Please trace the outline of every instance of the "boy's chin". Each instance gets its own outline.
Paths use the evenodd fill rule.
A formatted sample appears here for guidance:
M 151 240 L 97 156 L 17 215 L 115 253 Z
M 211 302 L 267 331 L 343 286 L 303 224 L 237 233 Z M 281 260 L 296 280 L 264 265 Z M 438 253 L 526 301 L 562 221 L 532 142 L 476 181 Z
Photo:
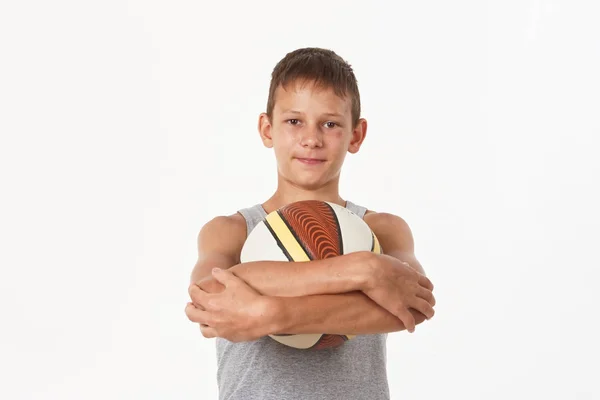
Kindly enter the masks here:
M 292 180 L 295 186 L 299 187 L 306 190 L 316 190 L 321 188 L 327 185 L 328 181 L 324 176 L 314 177 L 303 177 L 299 176 Z

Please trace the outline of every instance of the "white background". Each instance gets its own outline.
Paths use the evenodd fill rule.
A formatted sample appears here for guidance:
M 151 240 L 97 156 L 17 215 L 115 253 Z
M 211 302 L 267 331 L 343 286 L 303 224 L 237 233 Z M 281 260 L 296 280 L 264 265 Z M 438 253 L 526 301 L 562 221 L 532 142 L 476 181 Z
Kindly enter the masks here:
M 361 88 L 364 114 L 371 125 L 361 153 L 348 156 L 342 175 L 341 194 L 356 203 L 403 216 L 414 232 L 417 254 L 436 287 L 436 318 L 417 327 L 416 334 L 390 334 L 388 368 L 392 399 L 600 399 L 600 388 L 591 381 L 599 376 L 598 282 L 600 107 L 600 9 L 596 1 L 437 1 L 376 2 L 318 1 L 290 2 L 117 1 L 3 2 L 0 8 L 0 151 L 1 195 L 0 358 L 2 399 L 216 399 L 215 341 L 204 339 L 184 315 L 189 275 L 196 258 L 195 240 L 200 227 L 211 218 L 264 201 L 276 188 L 275 162 L 271 151 L 262 147 L 256 130 L 258 114 L 265 109 L 271 70 L 286 53 L 302 46 L 318 46 L 335 50 L 353 65 Z

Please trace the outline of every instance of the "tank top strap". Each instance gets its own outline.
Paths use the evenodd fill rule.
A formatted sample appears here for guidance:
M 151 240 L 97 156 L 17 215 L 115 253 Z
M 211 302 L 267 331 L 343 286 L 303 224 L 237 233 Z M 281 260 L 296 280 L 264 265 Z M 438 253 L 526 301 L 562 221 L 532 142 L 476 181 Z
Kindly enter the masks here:
M 359 205 L 357 205 L 352 202 L 348 200 L 346 202 L 346 208 L 352 212 L 356 214 L 361 218 L 363 218 L 367 210 L 367 208 Z
M 257 204 L 251 207 L 242 209 L 237 211 L 246 219 L 247 235 L 249 235 L 252 230 L 263 220 L 265 219 L 267 215 L 264 209 L 261 204 Z

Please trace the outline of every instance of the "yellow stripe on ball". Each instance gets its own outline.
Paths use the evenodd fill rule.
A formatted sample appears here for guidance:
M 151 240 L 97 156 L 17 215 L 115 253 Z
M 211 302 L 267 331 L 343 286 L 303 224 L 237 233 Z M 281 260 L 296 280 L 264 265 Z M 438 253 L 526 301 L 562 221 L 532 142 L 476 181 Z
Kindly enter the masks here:
M 272 231 L 277 236 L 276 238 L 282 245 L 293 260 L 297 262 L 310 261 L 310 258 L 301 246 L 296 238 L 281 217 L 276 211 L 267 215 L 266 220 L 270 226 Z

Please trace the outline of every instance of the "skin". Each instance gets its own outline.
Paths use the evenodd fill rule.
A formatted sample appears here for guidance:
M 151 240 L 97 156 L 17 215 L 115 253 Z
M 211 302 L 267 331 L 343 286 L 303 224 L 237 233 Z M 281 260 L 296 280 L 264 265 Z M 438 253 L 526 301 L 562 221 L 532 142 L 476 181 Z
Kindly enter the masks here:
M 203 227 L 198 236 L 198 259 L 192 272 L 189 293 L 191 301 L 186 305 L 185 313 L 191 321 L 199 323 L 202 334 L 207 338 L 222 337 L 235 342 L 253 340 L 273 333 L 312 333 L 367 334 L 407 330 L 413 333 L 415 326 L 434 315 L 433 285 L 414 254 L 414 240 L 408 224 L 400 216 L 368 210 L 364 219 L 378 237 L 386 254 L 378 255 L 368 252 L 354 253 L 327 260 L 317 260 L 304 263 L 270 262 L 240 263 L 240 254 L 247 234 L 245 220 L 240 214 L 216 217 Z M 357 153 L 366 137 L 367 121 L 361 118 L 356 125 L 352 124 L 351 99 L 337 96 L 332 89 L 317 87 L 308 81 L 277 88 L 275 106 L 271 117 L 264 113 L 259 116 L 258 129 L 263 145 L 274 150 L 277 162 L 278 185 L 274 194 L 262 204 L 267 213 L 295 201 L 316 199 L 346 205 L 339 193 L 340 174 L 346 155 Z M 306 163 L 307 158 L 319 161 Z

